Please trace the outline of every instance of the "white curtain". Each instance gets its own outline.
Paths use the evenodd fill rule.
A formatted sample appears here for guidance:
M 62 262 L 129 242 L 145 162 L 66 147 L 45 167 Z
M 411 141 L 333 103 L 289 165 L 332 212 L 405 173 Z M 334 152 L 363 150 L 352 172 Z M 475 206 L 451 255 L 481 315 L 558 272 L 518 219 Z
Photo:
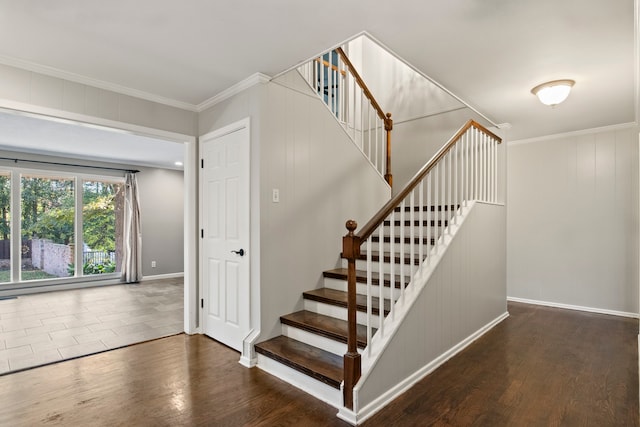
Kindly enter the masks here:
M 134 283 L 139 282 L 142 278 L 142 262 L 141 247 L 142 243 L 140 223 L 140 213 L 136 174 L 129 172 L 126 175 L 124 199 L 124 219 L 123 242 L 123 257 L 121 269 L 124 283 Z

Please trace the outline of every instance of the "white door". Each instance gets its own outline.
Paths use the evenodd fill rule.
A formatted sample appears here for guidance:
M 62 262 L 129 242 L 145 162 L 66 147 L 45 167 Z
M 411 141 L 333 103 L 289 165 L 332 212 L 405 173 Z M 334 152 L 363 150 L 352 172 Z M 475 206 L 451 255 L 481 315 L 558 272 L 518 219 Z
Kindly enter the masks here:
M 203 333 L 241 352 L 243 340 L 249 332 L 250 324 L 249 259 L 250 255 L 249 240 L 249 189 L 249 131 L 248 123 L 239 128 L 218 131 L 204 136 L 200 147 L 201 159 L 201 238 L 202 242 L 201 270 L 203 297 Z

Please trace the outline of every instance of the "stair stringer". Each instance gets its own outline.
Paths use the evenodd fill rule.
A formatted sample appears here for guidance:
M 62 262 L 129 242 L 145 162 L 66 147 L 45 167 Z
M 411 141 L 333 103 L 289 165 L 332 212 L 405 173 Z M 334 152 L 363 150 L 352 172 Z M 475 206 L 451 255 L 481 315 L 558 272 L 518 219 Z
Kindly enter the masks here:
M 508 316 L 506 301 L 506 220 L 504 205 L 470 202 L 467 207 L 459 208 L 456 220 L 446 228 L 437 253 L 432 253 L 421 267 L 407 289 L 403 299 L 398 300 L 392 313 L 385 320 L 383 337 L 379 332 L 372 339 L 369 349 L 362 350 L 362 375 L 353 391 L 354 410 L 341 408 L 338 417 L 354 425 L 364 421 Z

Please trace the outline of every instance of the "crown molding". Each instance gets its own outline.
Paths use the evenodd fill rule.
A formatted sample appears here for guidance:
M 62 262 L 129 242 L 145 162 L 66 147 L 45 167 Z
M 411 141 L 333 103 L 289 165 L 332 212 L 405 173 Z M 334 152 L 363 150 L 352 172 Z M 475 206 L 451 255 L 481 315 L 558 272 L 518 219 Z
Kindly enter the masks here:
M 629 129 L 640 126 L 638 122 L 630 122 L 629 123 L 625 123 L 605 126 L 560 133 L 524 139 L 509 141 L 507 141 L 508 145 L 517 145 L 558 139 L 563 138 L 573 137 L 599 133 Z
M 271 77 L 265 74 L 258 72 L 239 82 L 221 92 L 196 106 L 196 112 L 201 112 L 233 96 L 257 84 L 263 84 L 268 83 L 271 79 Z
M 197 112 L 197 106 L 193 104 L 172 99 L 120 85 L 88 77 L 70 72 L 20 59 L 0 55 L 0 63 L 9 66 L 49 76 L 114 92 L 173 107 L 193 112 Z

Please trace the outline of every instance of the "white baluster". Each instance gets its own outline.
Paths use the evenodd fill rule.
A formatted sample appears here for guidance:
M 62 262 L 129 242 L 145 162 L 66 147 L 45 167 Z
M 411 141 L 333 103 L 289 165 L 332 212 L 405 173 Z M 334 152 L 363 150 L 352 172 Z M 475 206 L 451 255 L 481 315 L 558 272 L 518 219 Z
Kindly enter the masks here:
M 395 292 L 395 255 L 396 251 L 395 246 L 395 227 L 394 227 L 396 215 L 394 209 L 390 216 L 390 249 L 389 253 L 390 259 L 390 271 L 389 275 L 390 279 L 390 283 L 389 287 L 391 292 Z M 381 317 L 384 317 L 383 312 L 384 301 L 381 297 L 380 301 L 380 305 Z M 400 242 L 401 249 L 403 245 L 402 239 Z
M 465 141 L 464 162 L 465 160 L 464 166 L 464 170 L 465 178 L 464 182 L 465 190 L 464 188 L 465 208 L 468 204 L 468 201 L 470 197 L 470 166 L 471 168 L 470 159 L 470 135 L 468 130 L 465 134 Z
M 488 177 L 487 168 L 487 159 L 486 134 L 482 133 L 481 146 L 482 144 L 482 200 L 485 201 L 488 199 L 487 194 L 487 175 Z
M 368 144 L 367 151 L 367 158 L 371 160 L 371 150 L 372 146 L 371 133 L 371 104 L 368 100 L 367 103 L 367 140 Z
M 439 234 L 438 221 L 440 214 L 439 205 L 440 201 L 439 192 L 439 184 L 440 166 L 438 162 L 433 169 L 434 171 L 434 206 L 431 208 L 434 209 L 434 216 L 433 214 L 434 222 L 434 253 L 437 254 L 438 252 L 438 242 Z
M 384 225 L 382 224 L 379 228 L 379 245 L 378 254 L 379 252 L 378 268 L 379 286 L 378 293 L 380 297 L 380 291 L 383 287 L 384 269 L 384 237 L 385 239 L 384 230 Z M 378 320 L 378 331 L 382 333 L 382 321 L 383 316 L 381 314 Z M 381 337 L 383 334 L 381 333 Z
M 405 262 L 404 262 L 406 251 L 405 244 L 406 230 L 405 226 L 406 214 L 405 209 L 406 207 L 405 200 L 401 201 L 400 208 L 400 248 L 399 263 L 400 277 L 400 281 L 399 285 L 401 290 L 401 296 L 404 290 L 403 285 L 405 282 Z M 394 255 L 391 261 L 395 263 L 395 257 Z M 393 305 L 393 297 L 392 299 L 392 307 Z
M 498 204 L 498 142 L 494 137 L 493 142 L 493 202 Z
M 320 57 L 319 60 L 320 82 L 319 80 L 320 90 L 320 95 L 324 103 L 325 101 L 326 103 L 324 95 L 325 80 L 325 76 L 324 69 L 325 69 L 323 61 L 323 57 Z
M 452 186 L 453 182 L 452 171 L 453 170 L 452 163 L 452 153 L 450 150 L 447 154 L 447 159 L 448 159 L 446 167 L 447 171 L 447 180 L 446 184 L 447 192 L 447 206 L 450 210 L 453 204 L 452 195 Z M 450 222 L 452 215 L 452 211 L 448 211 L 450 212 L 444 217 Z M 443 221 L 442 227 L 446 227 L 446 225 Z M 451 228 L 447 228 L 449 231 L 449 235 L 451 232 Z
M 367 348 L 368 354 L 371 355 L 372 324 L 372 289 L 372 275 L 373 271 L 372 260 L 371 237 L 366 241 L 367 262 L 366 260 L 367 280 L 366 287 L 367 307 L 366 326 Z
M 376 167 L 377 171 L 378 170 L 382 169 L 379 167 L 378 159 L 379 143 L 379 135 L 380 121 L 377 115 L 376 114 L 375 127 L 375 157 L 374 162 L 373 162 Z
M 441 184 L 441 205 L 440 212 L 440 217 L 438 222 L 439 230 L 438 236 L 444 236 L 444 223 L 446 216 L 446 209 L 448 208 L 446 205 L 446 162 L 443 161 L 440 169 L 441 177 L 440 176 Z
M 415 201 L 415 188 L 410 194 L 410 237 L 412 244 L 410 248 L 409 261 L 409 275 L 412 280 L 415 273 L 415 267 L 414 262 L 416 254 L 416 246 L 415 241 L 417 237 L 416 235 L 415 220 L 415 208 L 416 210 Z M 418 240 L 418 245 L 422 245 L 422 240 Z M 405 282 L 403 282 L 402 287 L 404 291 Z
M 459 181 L 458 177 L 459 171 L 458 165 L 459 161 L 459 155 L 460 141 L 458 140 L 455 144 L 453 148 L 454 158 L 454 174 L 453 172 L 454 180 L 454 187 L 453 185 L 454 192 L 453 199 L 456 207 L 455 211 L 456 213 L 459 205 L 460 205 L 458 197 L 459 197 L 459 193 L 458 189 Z M 455 224 L 457 224 L 457 215 L 454 215 L 452 218 Z
M 420 268 L 424 259 L 425 254 L 423 246 L 424 244 L 424 209 L 424 185 L 425 179 L 423 178 L 420 182 L 418 187 L 419 195 L 418 197 L 419 201 L 419 216 L 418 214 L 419 220 L 419 239 L 420 243 L 418 247 L 418 255 L 419 263 L 418 268 Z
M 474 137 L 474 148 L 473 152 L 474 158 L 474 193 L 473 197 L 476 201 L 479 197 L 479 174 L 478 170 L 479 160 L 478 149 L 479 151 L 478 138 L 478 133 L 475 128 L 473 133 Z
M 431 221 L 433 218 L 431 211 L 433 207 L 432 192 L 432 174 L 433 169 L 426 175 L 427 187 L 427 198 L 426 202 L 427 210 L 427 220 L 428 218 L 427 227 L 427 252 L 426 256 L 427 258 L 427 262 L 430 263 L 430 256 L 432 247 L 431 243 L 432 235 L 432 230 Z M 424 207 L 420 208 L 424 210 Z

